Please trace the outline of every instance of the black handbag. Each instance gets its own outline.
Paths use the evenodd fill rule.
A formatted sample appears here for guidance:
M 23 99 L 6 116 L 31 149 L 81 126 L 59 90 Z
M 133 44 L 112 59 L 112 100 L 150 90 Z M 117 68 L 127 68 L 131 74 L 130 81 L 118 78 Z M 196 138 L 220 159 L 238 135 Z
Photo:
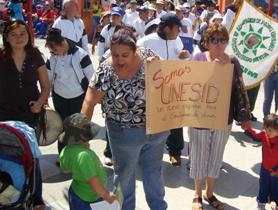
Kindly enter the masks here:
M 246 90 L 245 90 L 243 82 L 241 81 L 239 76 L 236 70 L 235 71 L 235 81 L 232 94 L 233 100 L 233 118 L 238 122 L 242 122 L 247 121 L 251 119 L 251 114 L 249 101 Z M 232 59 L 232 63 L 234 63 L 233 61 Z

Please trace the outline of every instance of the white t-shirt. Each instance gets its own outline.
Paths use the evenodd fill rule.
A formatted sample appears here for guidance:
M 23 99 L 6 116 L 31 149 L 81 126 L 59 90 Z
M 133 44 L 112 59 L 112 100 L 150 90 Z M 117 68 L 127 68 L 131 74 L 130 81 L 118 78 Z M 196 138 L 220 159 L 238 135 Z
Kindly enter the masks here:
M 156 14 L 156 18 L 160 19 L 163 15 L 167 14 L 167 12 L 163 10 L 159 13 L 157 11 Z
M 182 27 L 186 27 L 187 31 L 187 33 L 184 33 L 182 30 L 179 34 L 179 36 L 184 37 L 188 37 L 192 38 L 193 36 L 193 32 L 192 25 L 193 25 L 190 19 L 191 18 L 183 18 L 181 21 L 181 23 Z
M 136 21 L 141 18 L 139 18 L 139 13 L 136 11 L 133 12 L 129 9 L 124 12 L 126 12 L 123 18 L 123 22 L 125 25 L 132 26 L 134 27 L 135 21 Z
M 143 37 L 144 36 L 145 28 L 145 21 L 143 21 L 143 20 L 139 18 L 139 19 L 135 21 L 134 28 L 135 28 L 137 33 L 139 36 L 139 37 Z
M 212 12 L 207 10 L 205 10 L 201 13 L 200 18 L 203 22 L 204 20 L 204 19 L 207 15 L 209 12 L 211 13 L 218 14 L 219 14 L 219 11 L 215 9 L 212 11 Z
M 159 55 L 162 60 L 178 60 L 180 51 L 183 49 L 183 44 L 180 38 L 178 37 L 174 40 L 165 40 L 160 37 L 159 37 L 157 33 L 152 33 L 138 40 L 137 45 L 137 46 L 142 47 L 149 48 L 154 51 L 157 55 Z

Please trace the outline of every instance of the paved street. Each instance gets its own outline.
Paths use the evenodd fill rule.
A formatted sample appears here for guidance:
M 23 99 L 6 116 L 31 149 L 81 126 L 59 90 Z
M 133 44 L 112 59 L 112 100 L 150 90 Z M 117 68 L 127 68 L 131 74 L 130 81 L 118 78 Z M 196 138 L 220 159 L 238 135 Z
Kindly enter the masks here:
M 219 199 L 225 203 L 225 210 L 254 210 L 256 205 L 256 197 L 258 189 L 259 173 L 261 158 L 261 148 L 260 144 L 254 142 L 244 135 L 239 127 L 234 124 L 225 152 L 223 167 L 220 177 L 217 181 L 216 186 L 215 193 Z M 165 198 L 168 204 L 168 210 L 190 210 L 194 191 L 193 180 L 189 178 L 189 172 L 186 167 L 188 160 L 188 141 L 187 128 L 184 128 L 185 147 L 183 151 L 181 167 L 174 167 L 170 164 L 168 154 L 166 149 L 163 160 L 163 166 L 165 186 L 166 193 Z M 67 191 L 71 181 L 70 174 L 64 174 L 56 167 L 55 162 L 57 158 L 57 142 L 49 146 L 40 147 L 43 154 L 40 161 L 43 178 L 43 196 L 50 209 L 57 210 L 69 209 L 67 201 Z M 92 149 L 103 159 L 103 151 L 105 146 L 104 135 L 104 120 L 101 114 L 100 106 L 97 107 L 93 116 L 93 121 L 102 127 L 100 133 L 90 143 Z M 140 172 L 138 167 L 136 186 L 136 210 L 149 210 L 145 200 Z M 263 87 L 261 87 L 255 108 L 254 115 L 258 118 L 258 122 L 254 123 L 255 128 L 260 129 L 262 125 L 262 115 Z M 47 58 L 48 52 L 44 45 L 45 40 L 36 40 L 36 43 Z M 106 168 L 111 182 L 113 168 Z M 205 209 L 209 210 L 213 209 L 205 203 Z M 97 57 L 92 57 L 95 63 Z

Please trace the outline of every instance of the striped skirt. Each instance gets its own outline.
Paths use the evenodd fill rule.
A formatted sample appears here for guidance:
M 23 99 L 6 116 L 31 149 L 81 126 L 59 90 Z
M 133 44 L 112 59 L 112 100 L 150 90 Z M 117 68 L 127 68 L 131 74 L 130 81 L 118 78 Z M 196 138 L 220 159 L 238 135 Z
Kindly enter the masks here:
M 220 169 L 222 164 L 225 147 L 231 132 L 232 124 L 229 124 L 225 130 L 203 129 L 189 128 L 188 131 L 190 142 L 190 177 L 194 179 L 203 179 L 207 177 L 216 178 L 220 175 Z

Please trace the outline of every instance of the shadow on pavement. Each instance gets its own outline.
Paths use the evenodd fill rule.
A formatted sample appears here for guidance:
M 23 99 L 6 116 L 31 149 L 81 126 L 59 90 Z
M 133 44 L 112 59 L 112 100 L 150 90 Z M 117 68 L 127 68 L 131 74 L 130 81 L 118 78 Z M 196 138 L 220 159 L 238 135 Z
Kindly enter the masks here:
M 247 172 L 234 167 L 227 163 L 224 163 L 219 177 L 216 182 L 215 192 L 220 195 L 227 198 L 236 198 L 240 196 L 253 197 L 257 196 L 256 195 L 257 190 L 250 190 L 250 188 L 257 187 L 258 187 L 259 179 L 251 174 Z
M 225 207 L 225 209 L 230 210 L 242 210 L 237 208 L 236 208 L 232 206 L 231 206 L 228 204 L 224 202 L 223 203 Z M 206 201 L 203 201 L 203 203 L 204 209 L 209 210 L 215 210 L 215 208 L 214 208 L 208 204 L 207 205 Z
M 260 173 L 261 163 L 258 163 L 256 164 L 251 168 L 253 172 L 254 172 L 259 175 Z
M 54 183 L 67 181 L 72 179 L 72 178 L 71 174 L 67 173 L 69 174 L 63 173 L 62 172 L 58 174 L 49 178 L 44 180 L 43 182 L 46 183 Z
M 251 138 L 246 135 L 245 135 L 243 131 L 233 131 L 231 132 L 231 136 L 233 136 L 236 141 L 243 147 L 247 147 L 248 146 L 244 143 L 250 143 L 254 144 L 253 147 L 260 147 L 261 145 L 261 143 L 260 142 L 256 142 L 251 139 L 253 138 Z

